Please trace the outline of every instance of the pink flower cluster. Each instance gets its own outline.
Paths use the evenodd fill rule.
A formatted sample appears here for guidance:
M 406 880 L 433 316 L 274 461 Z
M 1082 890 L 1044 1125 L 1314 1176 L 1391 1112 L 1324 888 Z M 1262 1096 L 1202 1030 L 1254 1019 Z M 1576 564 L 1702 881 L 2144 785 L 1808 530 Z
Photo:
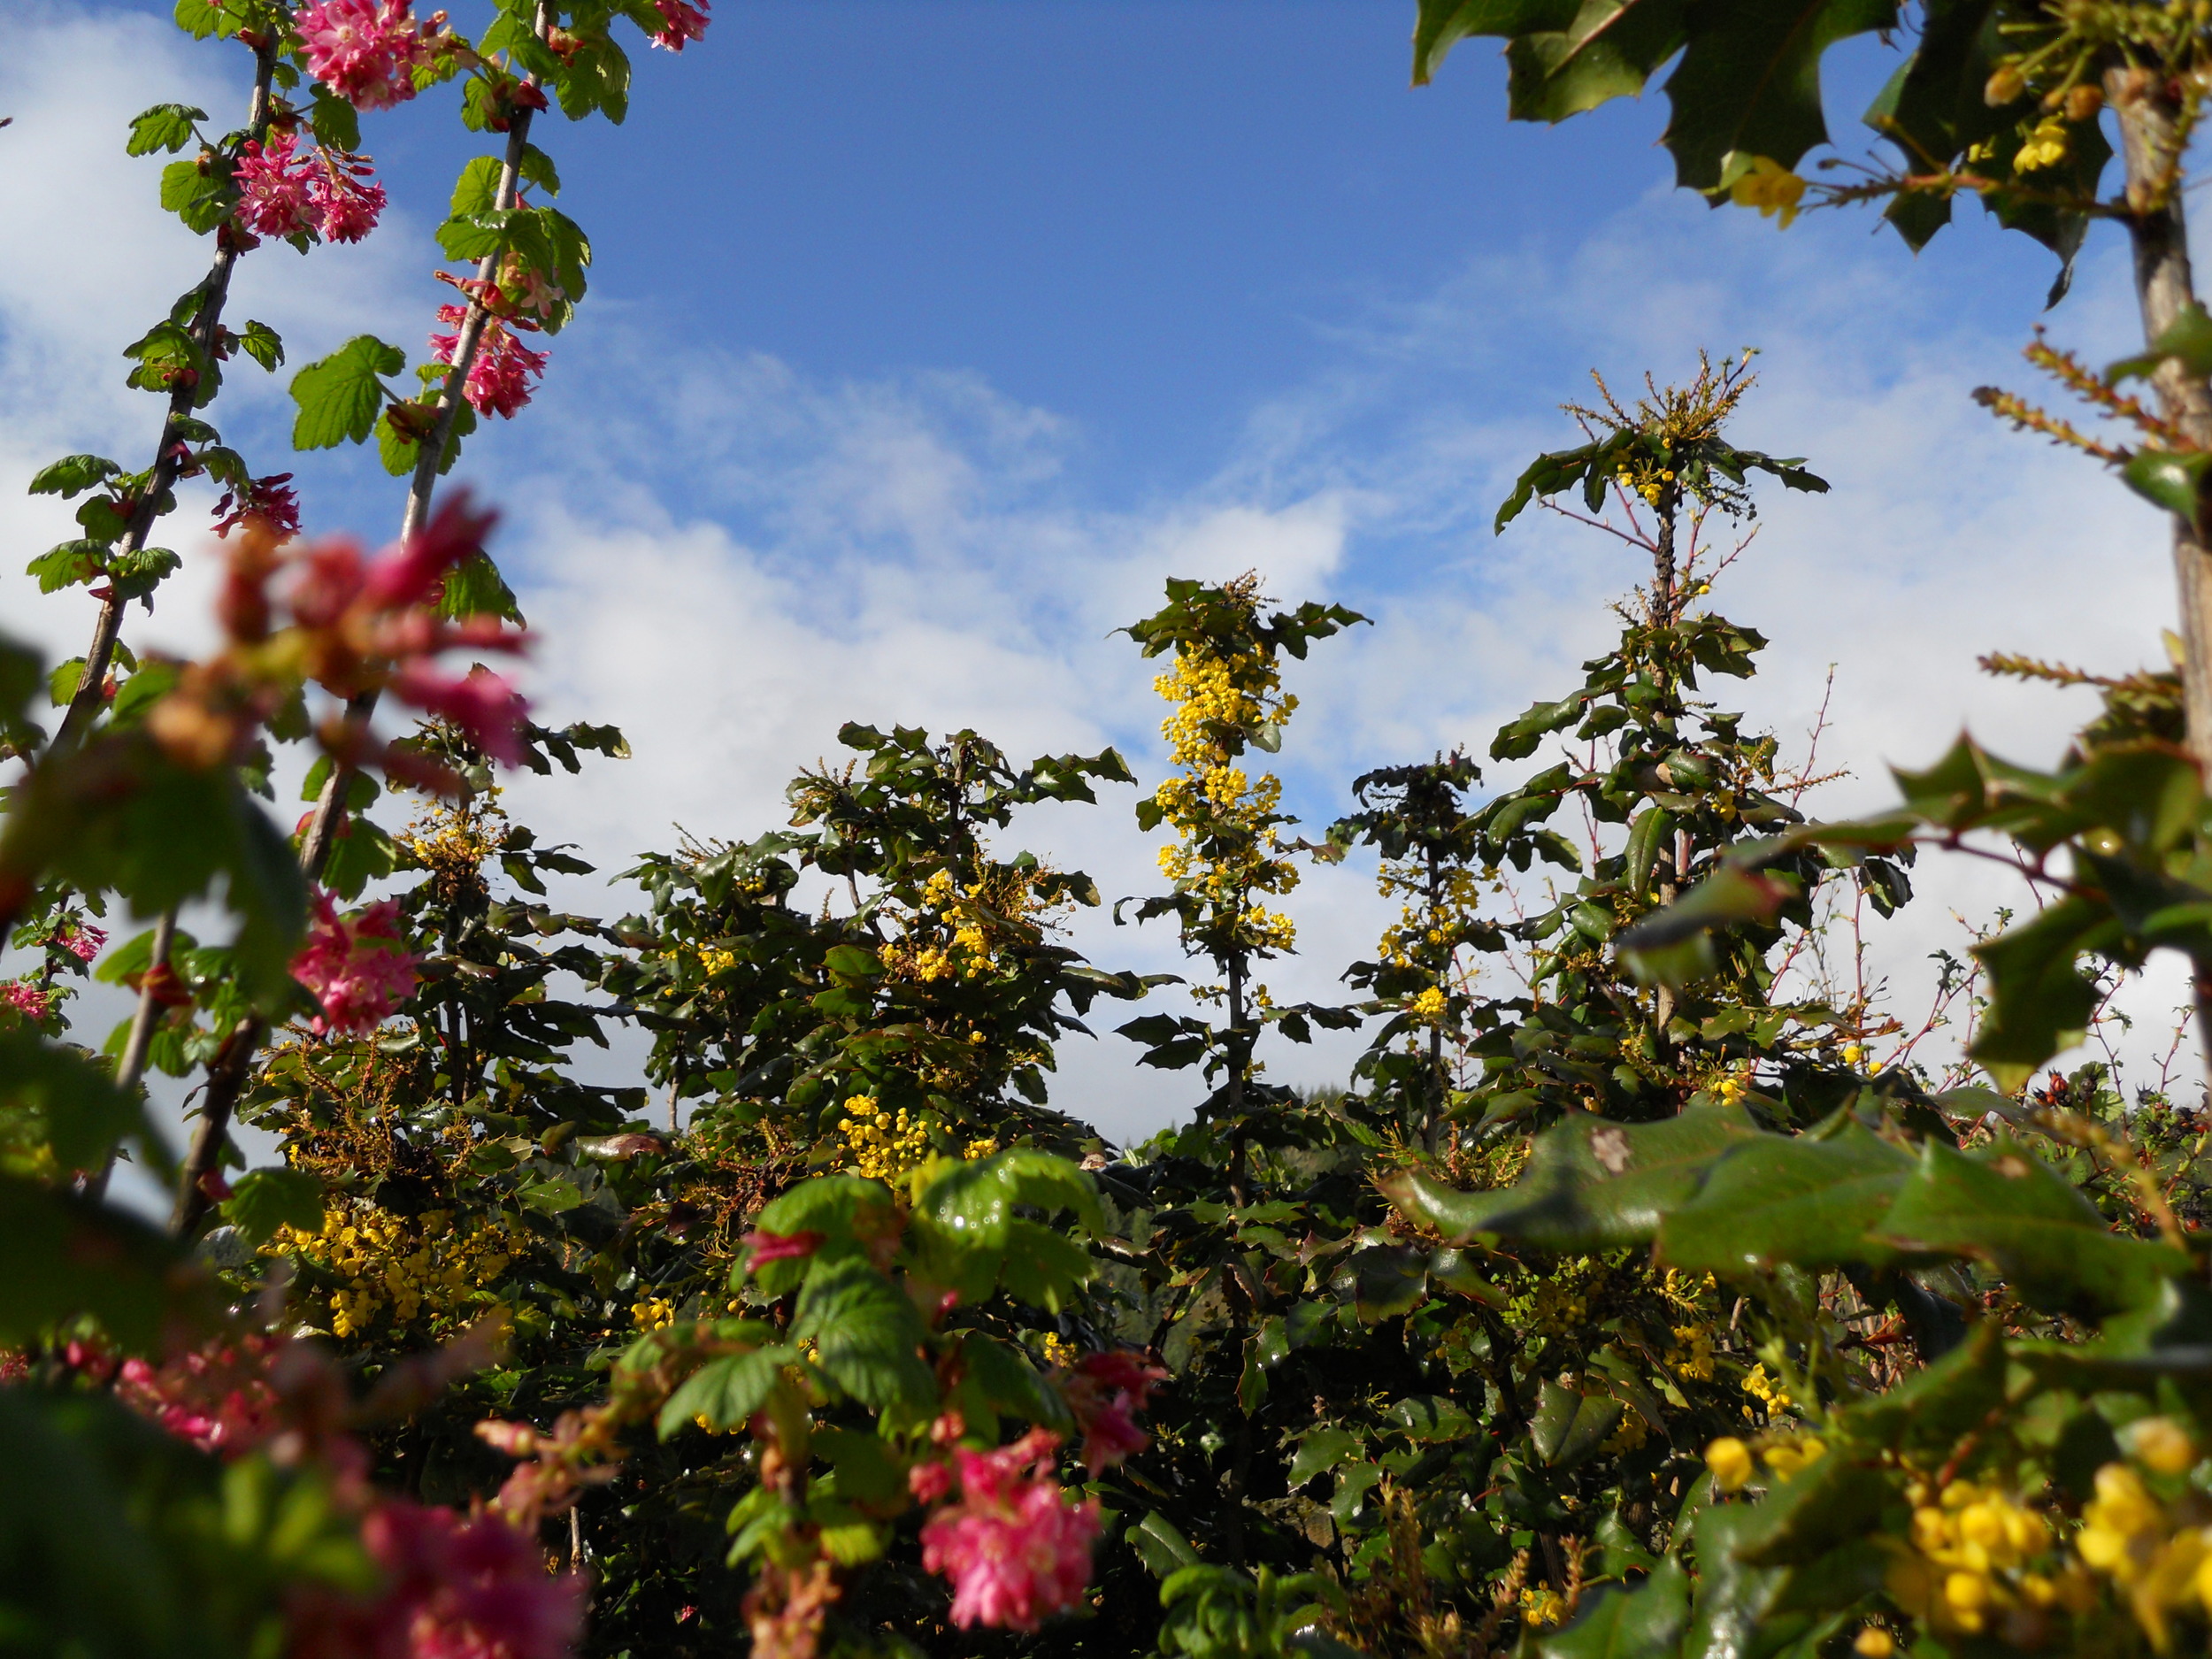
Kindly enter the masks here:
M 464 384 L 464 395 L 477 412 L 511 419 L 531 400 L 533 378 L 543 375 L 548 355 L 525 348 L 503 319 L 488 316 Z M 450 365 L 458 351 L 459 329 L 467 314 L 465 307 L 449 304 L 439 308 L 438 320 L 456 326 L 453 334 L 432 334 L 429 342 L 434 361 Z
M 316 146 L 299 155 L 299 135 L 294 131 L 272 131 L 266 141 L 249 140 L 242 153 L 234 177 L 241 194 L 234 213 L 238 225 L 256 236 L 280 238 L 311 233 L 333 242 L 358 242 L 374 228 L 388 198 L 366 158 Z
M 394 1500 L 377 1505 L 364 1520 L 361 1537 L 370 1557 L 385 1576 L 385 1589 L 374 1601 L 335 1604 L 322 1596 L 306 1600 L 293 1611 L 291 1659 L 566 1659 L 581 1633 L 588 1589 L 580 1575 L 550 1576 L 538 1546 L 518 1529 L 489 1513 L 462 1517 L 451 1509 Z
M 231 643 L 221 656 L 189 665 L 147 718 L 148 732 L 176 762 L 199 769 L 234 760 L 303 680 L 348 701 L 371 690 L 388 689 L 402 701 L 454 721 L 485 754 L 511 765 L 520 760 L 524 703 L 502 679 L 479 670 L 454 676 L 432 660 L 452 649 L 520 650 L 527 637 L 488 614 L 449 623 L 435 611 L 447 573 L 479 552 L 495 516 L 473 511 L 465 493 L 457 495 L 420 533 L 372 561 L 350 539 L 331 538 L 287 551 L 268 523 L 251 518 L 234 550 L 216 610 Z M 457 782 L 448 768 L 414 751 L 388 747 L 374 738 L 365 721 L 333 717 L 317 728 L 325 752 L 352 765 L 374 765 L 420 788 L 451 791 Z M 288 600 L 291 618 L 278 649 L 280 599 Z M 274 578 L 287 570 L 296 578 L 282 595 L 271 592 Z
M 1130 1349 L 1118 1349 L 1087 1355 L 1059 1379 L 1060 1391 L 1085 1433 L 1081 1458 L 1093 1476 L 1146 1448 L 1149 1439 L 1135 1424 L 1134 1414 L 1144 1407 L 1153 1386 L 1168 1376 L 1164 1369 Z
M 688 42 L 702 38 L 710 22 L 710 0 L 654 0 L 655 5 L 663 20 L 664 27 L 651 33 L 651 42 L 656 47 L 680 53 Z
M 955 1624 L 1035 1632 L 1045 1617 L 1076 1607 L 1089 1579 L 1093 1547 L 1102 1527 L 1097 1505 L 1091 1502 L 1071 1504 L 1049 1471 L 1057 1436 L 1036 1428 L 1010 1446 L 986 1454 L 954 1448 L 962 1498 L 936 1509 L 921 1529 L 925 1569 L 950 1578 L 955 1590 L 951 1615 Z M 944 1464 L 925 1463 L 911 1472 L 918 1496 L 940 1496 L 949 1483 Z
M 298 495 L 290 482 L 294 475 L 288 472 L 253 480 L 246 491 L 227 490 L 217 502 L 214 534 L 220 539 L 251 518 L 260 521 L 269 533 L 282 541 L 297 534 L 301 527 Z
M 315 995 L 324 1011 L 310 1022 L 315 1033 L 365 1035 L 396 1010 L 416 989 L 418 957 L 401 949 L 397 900 L 383 899 L 351 919 L 339 917 L 330 894 L 319 890 L 313 895 L 314 912 L 307 943 L 291 963 L 291 974 Z
M 105 945 L 108 936 L 104 930 L 88 923 L 71 921 L 58 930 L 49 943 L 58 945 L 81 962 L 90 963 Z
M 116 1375 L 116 1397 L 173 1435 L 207 1452 L 237 1455 L 265 1440 L 277 1428 L 278 1399 L 265 1376 L 275 1343 L 266 1337 L 250 1337 L 236 1346 L 222 1345 L 185 1352 L 156 1367 L 141 1358 L 126 1358 Z
M 299 10 L 293 25 L 300 38 L 310 73 L 333 92 L 362 111 L 387 108 L 415 96 L 413 70 L 427 65 L 434 54 L 443 12 L 419 27 L 405 0 L 319 0 Z
M 0 986 L 0 1000 L 32 1021 L 42 1021 L 51 1011 L 55 1000 L 51 992 L 27 979 L 17 979 Z

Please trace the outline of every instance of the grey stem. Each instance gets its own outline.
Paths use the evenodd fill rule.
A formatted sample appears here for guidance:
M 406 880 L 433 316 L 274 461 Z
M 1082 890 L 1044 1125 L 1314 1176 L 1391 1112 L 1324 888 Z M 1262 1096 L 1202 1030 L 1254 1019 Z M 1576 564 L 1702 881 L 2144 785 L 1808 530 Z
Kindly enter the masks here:
M 219 1168 L 233 1111 L 267 1026 L 258 1017 L 242 1022 L 209 1068 L 200 1123 L 180 1176 L 172 1233 L 179 1238 L 195 1232 L 212 1202 L 205 1190 L 205 1178 Z M 403 516 L 402 541 L 418 534 L 427 520 L 440 462 L 451 436 L 467 379 L 490 319 L 490 312 L 473 294 L 460 328 L 450 367 L 441 388 L 437 420 L 421 442 Z M 334 763 L 301 841 L 298 865 L 311 884 L 319 879 L 343 817 L 345 801 L 358 768 L 349 762 Z M 514 208 L 533 111 L 521 107 L 511 117 L 494 207 L 502 211 Z M 349 699 L 345 718 L 355 726 L 365 725 L 377 707 L 378 695 L 373 689 Z M 480 259 L 476 273 L 479 283 L 489 283 L 498 273 L 496 254 Z M 541 38 L 549 27 L 549 15 L 541 5 L 534 26 Z
M 2121 134 L 2136 291 L 2146 346 L 2152 344 L 2196 302 L 2185 229 L 2177 110 L 2159 84 L 2134 70 L 2116 67 L 2104 77 L 2107 99 L 2116 113 Z M 2189 749 L 2206 776 L 2212 777 L 2212 553 L 2197 521 L 2177 514 L 2172 518 L 2172 550 L 2184 660 L 2185 708 Z M 2194 445 L 2212 449 L 2212 386 L 2172 358 L 2160 364 L 2152 377 L 2164 415 Z M 2193 983 L 2201 1042 L 2212 1071 L 2212 979 L 2199 973 Z
M 104 699 L 102 693 L 128 601 L 111 589 L 110 595 L 101 604 L 81 677 L 48 751 L 54 754 L 81 740 Z M 156 518 L 156 502 L 174 485 L 179 464 L 180 423 L 191 416 L 197 393 L 197 383 L 173 387 L 151 474 L 134 509 L 118 548 L 119 557 L 127 557 L 143 550 Z M 219 250 L 202 288 L 203 298 L 195 321 L 196 342 L 204 358 L 212 360 L 231 276 L 240 254 L 226 226 L 219 234 Z M 277 42 L 273 39 L 257 50 L 257 75 L 248 124 L 251 138 L 257 140 L 266 133 Z
M 148 966 L 142 978 L 138 1000 L 116 1073 L 116 1082 L 126 1094 L 135 1092 L 144 1074 L 159 1006 L 156 990 L 159 972 L 166 964 L 173 941 L 176 915 L 173 908 L 159 915 L 154 930 Z M 104 1195 L 112 1171 L 116 1153 L 111 1148 L 97 1169 L 88 1176 L 82 1187 L 86 1195 L 96 1200 Z
M 420 443 L 403 517 L 401 541 L 416 535 L 427 521 L 440 464 L 458 415 L 467 377 L 479 352 L 491 314 L 473 293 L 458 333 L 450 368 L 440 392 L 437 420 Z M 349 761 L 335 762 L 316 803 L 300 849 L 300 865 L 312 881 L 319 876 L 344 810 L 342 803 L 358 768 Z M 495 201 L 495 211 L 509 211 L 516 205 L 519 179 L 533 111 L 523 107 L 513 113 Z M 350 699 L 346 710 L 347 724 L 359 727 L 373 717 L 379 701 L 379 692 L 371 689 Z M 489 284 L 497 273 L 498 255 L 491 254 L 480 260 L 475 276 L 480 284 Z M 548 16 L 541 7 L 536 25 L 541 35 L 547 27 Z

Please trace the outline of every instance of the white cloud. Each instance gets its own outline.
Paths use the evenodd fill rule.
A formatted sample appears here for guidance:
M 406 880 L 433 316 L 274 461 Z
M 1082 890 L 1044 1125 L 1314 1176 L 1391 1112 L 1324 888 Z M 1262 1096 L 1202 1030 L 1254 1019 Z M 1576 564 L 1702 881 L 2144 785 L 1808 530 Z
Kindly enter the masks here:
M 1763 346 L 1767 382 L 1742 419 L 1743 440 L 1809 457 L 1836 488 L 1816 500 L 1767 490 L 1762 541 L 1716 601 L 1775 641 L 1759 681 L 1716 690 L 1791 738 L 1811 725 L 1833 663 L 1837 690 L 1822 756 L 1855 772 L 1824 803 L 1840 812 L 1885 799 L 1884 761 L 1924 764 L 1964 725 L 2019 760 L 2050 760 L 2085 702 L 1980 677 L 1974 655 L 2006 648 L 2122 669 L 2154 657 L 2170 606 L 2159 523 L 2084 463 L 1998 430 L 1965 396 L 1980 379 L 2026 380 L 2013 355 L 2032 300 L 1962 308 L 1939 265 L 1987 267 L 1986 251 L 1940 245 L 1916 265 L 1860 222 L 1808 218 L 1792 234 L 1663 191 L 1561 254 L 1503 241 L 1427 294 L 1382 297 L 1328 324 L 1329 364 L 1259 403 L 1210 478 L 1177 497 L 1102 501 L 1074 480 L 1088 434 L 958 370 L 833 382 L 733 344 L 678 347 L 611 301 L 588 307 L 537 409 L 477 442 L 469 464 L 512 514 L 503 546 L 544 644 L 531 680 L 546 716 L 622 725 L 637 757 L 515 787 L 517 808 L 609 869 L 686 828 L 747 836 L 780 822 L 784 780 L 833 748 L 841 720 L 977 727 L 1018 756 L 1118 743 L 1157 775 L 1152 670 L 1114 630 L 1156 604 L 1162 576 L 1263 571 L 1280 598 L 1344 598 L 1375 618 L 1292 672 L 1304 706 L 1283 763 L 1298 810 L 1325 820 L 1358 770 L 1463 742 L 1479 753 L 1500 720 L 1578 682 L 1577 664 L 1610 638 L 1606 603 L 1642 573 L 1604 539 L 1534 512 L 1496 539 L 1488 515 L 1523 461 L 1572 436 L 1549 404 L 1582 391 L 1581 369 L 1679 371 L 1697 344 Z M 88 447 L 132 460 L 151 440 L 155 400 L 123 391 L 117 348 L 198 275 L 208 250 L 151 205 L 156 162 L 120 155 L 128 115 L 165 98 L 229 111 L 245 94 L 151 19 L 16 4 L 0 81 L 8 144 L 47 165 L 0 169 L 0 216 L 14 238 L 0 279 L 0 471 L 19 478 L 57 452 Z M 420 322 L 400 264 L 421 257 L 422 227 L 401 207 L 363 249 L 318 251 L 312 283 L 277 249 L 244 262 L 238 303 L 287 332 L 299 362 L 364 329 L 405 340 Z M 1379 905 L 1357 869 L 1317 870 L 1294 900 L 1305 954 L 1271 974 L 1279 996 L 1331 996 L 1335 969 L 1372 944 Z M 2019 895 L 2002 872 L 1935 860 L 1921 866 L 1924 901 L 1881 933 L 1876 957 L 1911 1006 L 1927 950 L 1959 943 L 1949 909 L 1977 917 Z M 1131 1048 L 1111 1038 L 1067 1055 L 1067 1102 L 1127 1136 L 1188 1110 L 1194 1084 L 1133 1069 Z M 1110 898 L 1157 885 L 1122 789 L 1098 809 L 1042 811 L 1016 833 L 1041 851 L 1093 870 Z M 2093 260 L 2056 327 L 2101 358 L 2125 348 L 2132 320 L 2117 259 Z M 0 569 L 0 609 L 61 655 L 81 649 L 88 603 L 35 600 L 22 577 Z M 1094 917 L 1079 936 L 1102 963 L 1179 967 L 1164 932 L 1113 929 Z M 69 534 L 65 508 L 0 495 L 0 534 L 32 550 Z M 284 418 L 281 384 L 245 371 L 223 417 L 265 436 Z M 146 637 L 190 643 L 205 576 L 176 588 Z M 1340 1077 L 1354 1049 L 1341 1041 L 1276 1062 L 1292 1081 Z M 623 905 L 593 887 L 575 902 Z

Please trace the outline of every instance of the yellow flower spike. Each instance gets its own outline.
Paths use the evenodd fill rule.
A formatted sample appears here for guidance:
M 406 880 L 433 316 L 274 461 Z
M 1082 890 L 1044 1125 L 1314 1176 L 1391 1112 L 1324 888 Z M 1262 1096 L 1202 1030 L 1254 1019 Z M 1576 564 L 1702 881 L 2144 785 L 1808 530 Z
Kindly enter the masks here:
M 1716 1483 L 1724 1493 L 1733 1493 L 1741 1489 L 1752 1478 L 1754 1467 L 1750 1450 L 1744 1441 L 1735 1437 L 1722 1437 L 1709 1443 L 1705 1451 L 1705 1460 Z

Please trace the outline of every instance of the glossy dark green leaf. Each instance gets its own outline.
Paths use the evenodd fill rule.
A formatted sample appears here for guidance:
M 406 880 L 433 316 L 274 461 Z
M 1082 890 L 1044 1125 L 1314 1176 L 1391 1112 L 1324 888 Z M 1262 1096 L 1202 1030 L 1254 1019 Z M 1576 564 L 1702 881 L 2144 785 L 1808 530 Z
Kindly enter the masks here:
M 1701 1105 L 1658 1123 L 1624 1125 L 1578 1112 L 1540 1136 L 1527 1171 L 1513 1187 L 1486 1192 L 1463 1193 L 1414 1170 L 1394 1172 L 1378 1180 L 1379 1188 L 1408 1218 L 1434 1227 L 1451 1241 L 1463 1243 L 1484 1238 L 1510 1240 L 1562 1251 L 1601 1248 L 1650 1242 L 1665 1216 L 1691 1199 L 1722 1152 L 1760 1133 L 1740 1110 Z
M 1663 1559 L 1640 1586 L 1631 1588 L 1615 1585 L 1601 1586 L 1586 1597 L 1584 1607 L 1571 1624 L 1538 1639 L 1535 1650 L 1541 1659 L 1663 1659 L 1673 1654 L 1689 1619 L 1690 1583 L 1678 1559 L 1671 1555 Z
M 1878 1237 L 1904 1250 L 1962 1254 L 1987 1263 L 2022 1298 L 2041 1308 L 2095 1315 L 2117 1311 L 2154 1298 L 2167 1276 L 2189 1271 L 2189 1257 L 2169 1246 L 2116 1235 L 2079 1190 L 2025 1148 L 2006 1139 L 1965 1155 L 1932 1138 L 1924 1144 L 1920 1164 L 1878 1230 Z
M 1770 1272 L 1783 1263 L 1814 1271 L 1855 1263 L 1881 1266 L 1894 1259 L 1895 1249 L 1869 1238 L 1916 1166 L 1913 1156 L 1853 1122 L 1828 1139 L 1763 1135 L 1738 1145 L 1720 1158 L 1694 1197 L 1667 1217 L 1658 1234 L 1658 1256 L 1670 1266 L 1732 1277 Z

